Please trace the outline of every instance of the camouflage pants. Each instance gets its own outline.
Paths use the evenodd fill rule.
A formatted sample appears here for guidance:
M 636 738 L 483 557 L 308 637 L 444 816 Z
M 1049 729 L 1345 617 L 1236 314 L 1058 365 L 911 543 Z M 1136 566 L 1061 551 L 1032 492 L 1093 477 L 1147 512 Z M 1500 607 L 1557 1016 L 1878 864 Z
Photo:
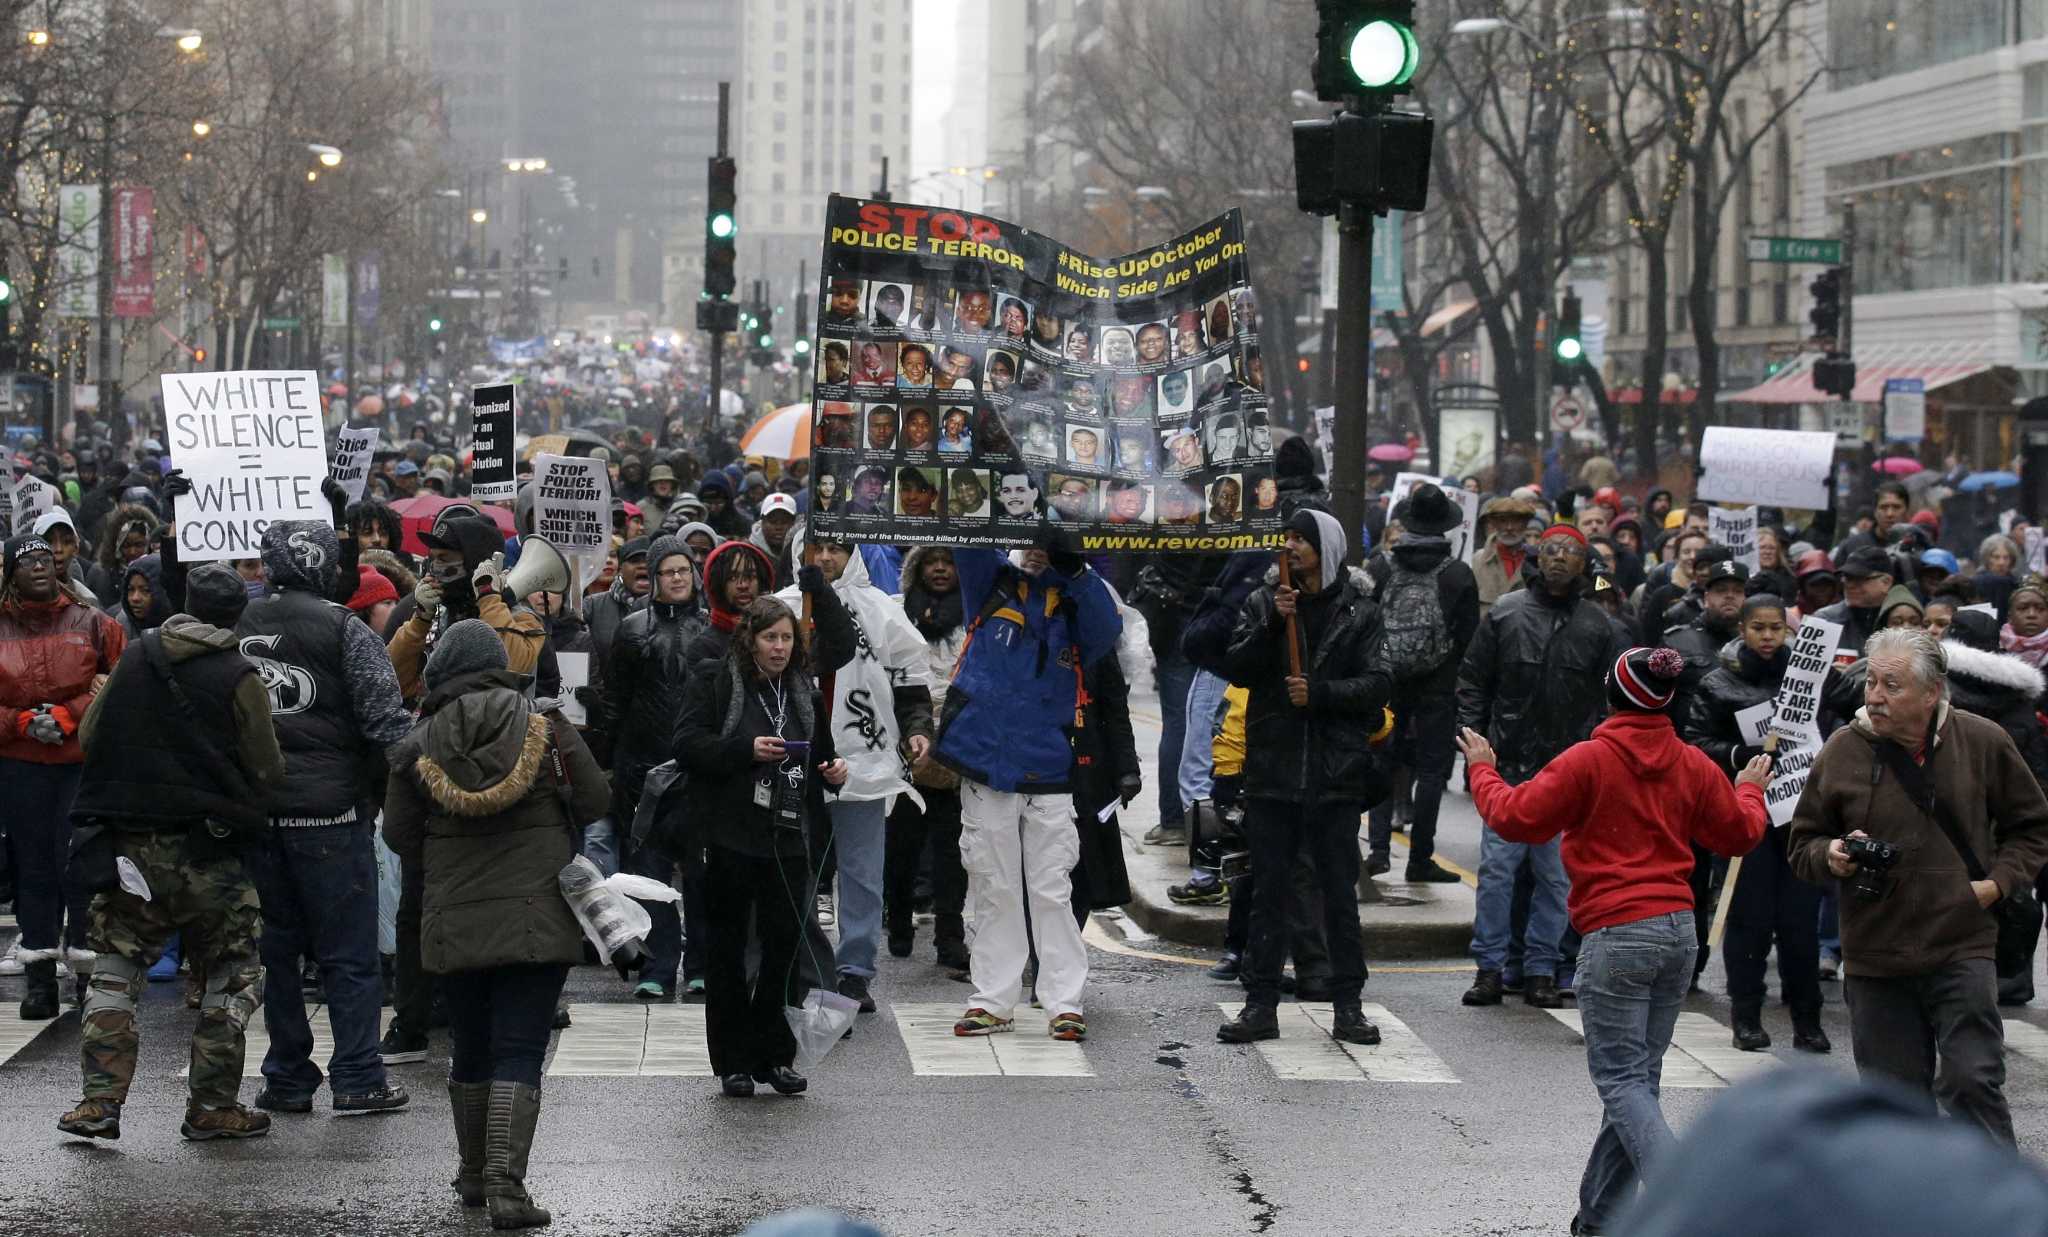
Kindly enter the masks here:
M 143 833 L 118 831 L 114 850 L 134 863 L 152 893 L 149 901 L 119 888 L 94 896 L 90 908 L 89 945 L 103 960 L 114 956 L 128 965 L 110 970 L 103 963 L 95 972 L 82 1029 L 83 1095 L 124 1101 L 135 1070 L 140 1037 L 134 1011 L 149 967 L 157 961 L 172 934 L 181 932 L 195 972 L 207 975 L 210 982 L 191 1041 L 190 1088 L 194 1099 L 219 1107 L 236 1102 L 243 1073 L 246 1024 L 262 999 L 262 971 L 257 952 L 262 919 L 257 892 L 238 858 L 194 860 L 184 832 Z

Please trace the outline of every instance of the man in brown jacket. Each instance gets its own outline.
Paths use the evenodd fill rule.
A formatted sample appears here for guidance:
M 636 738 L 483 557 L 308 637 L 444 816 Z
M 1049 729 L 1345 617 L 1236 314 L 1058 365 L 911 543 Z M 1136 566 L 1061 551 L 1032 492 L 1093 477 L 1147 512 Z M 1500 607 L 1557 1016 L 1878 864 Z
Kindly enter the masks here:
M 1998 932 L 1992 908 L 2004 897 L 2025 897 L 2048 857 L 2048 802 L 2006 731 L 1994 723 L 1950 707 L 1946 695 L 1946 657 L 1938 641 L 1920 629 L 1892 629 L 1874 634 L 1867 647 L 1865 707 L 1829 740 L 1814 763 L 1791 824 L 1787 858 L 1794 873 L 1807 881 L 1851 880 L 1860 869 L 1844 838 L 1874 838 L 1900 852 L 1873 898 L 1846 889 L 1840 901 L 1841 933 L 1854 1054 L 1859 1070 L 1903 1081 L 2009 1144 L 2015 1140 L 2004 1087 L 2003 1028 L 1996 1002 L 1995 954 Z
M 1472 562 L 1472 570 L 1478 585 L 1481 617 L 1499 598 L 1522 587 L 1521 569 L 1528 555 L 1528 523 L 1536 514 L 1534 506 L 1525 500 L 1511 496 L 1501 496 L 1488 501 L 1481 515 L 1480 527 L 1487 540 Z

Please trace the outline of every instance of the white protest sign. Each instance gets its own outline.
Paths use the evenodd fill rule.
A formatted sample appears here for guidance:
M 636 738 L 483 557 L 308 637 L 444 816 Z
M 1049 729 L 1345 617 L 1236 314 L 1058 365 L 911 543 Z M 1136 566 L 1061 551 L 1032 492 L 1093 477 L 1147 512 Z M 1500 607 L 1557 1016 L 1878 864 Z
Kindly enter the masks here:
M 535 532 L 566 555 L 590 558 L 601 564 L 609 551 L 611 532 L 611 497 L 606 466 L 600 461 L 585 457 L 569 457 L 542 453 L 534 460 Z
M 288 520 L 331 522 L 332 511 L 319 487 L 329 471 L 317 375 L 310 371 L 239 371 L 217 373 L 163 374 L 161 380 L 172 459 L 192 483 L 192 492 L 178 502 L 177 540 L 180 560 L 193 563 L 259 557 L 261 533 L 273 522 Z
M 1713 543 L 1728 547 L 1733 553 L 1733 558 L 1754 572 L 1760 569 L 1757 509 L 1753 506 L 1736 508 L 1709 507 L 1709 537 Z
M 1736 711 L 1734 716 L 1744 746 L 1759 747 L 1763 744 L 1775 706 L 1775 701 L 1767 700 L 1749 708 Z
M 1828 505 L 1828 485 L 1836 442 L 1833 433 L 1774 430 L 1716 426 L 1707 428 L 1699 458 L 1703 471 L 1696 495 L 1701 500 L 1746 504 L 1762 504 L 1820 510 Z
M 573 724 L 581 727 L 589 725 L 587 711 L 576 697 L 576 689 L 589 685 L 590 665 L 590 654 L 586 652 L 558 652 L 556 656 L 561 682 L 560 712 Z
M 15 485 L 13 495 L 13 533 L 17 535 L 29 532 L 37 519 L 57 504 L 60 494 L 56 488 L 36 478 L 24 476 Z
M 1811 771 L 1811 767 L 1822 749 L 1817 739 L 1810 743 L 1793 746 L 1781 746 L 1776 754 L 1772 780 L 1765 788 L 1766 803 L 1773 826 L 1783 826 L 1791 820 Z
M 368 468 L 371 464 L 378 441 L 378 430 L 374 427 L 362 428 L 344 428 L 338 431 L 336 448 L 331 467 L 331 475 L 347 492 L 350 504 L 361 501 L 366 485 Z
M 0 461 L 0 529 L 11 535 L 14 527 L 13 516 L 14 492 L 17 483 L 11 468 Z
M 1451 555 L 1455 559 L 1469 563 L 1477 547 L 1477 530 L 1480 505 L 1478 495 L 1459 487 L 1440 484 L 1436 478 L 1421 473 L 1404 472 L 1397 474 L 1389 493 L 1389 510 L 1408 496 L 1415 486 L 1421 484 L 1436 485 L 1461 511 L 1461 523 L 1446 534 L 1451 543 Z
M 1789 664 L 1776 697 L 1768 732 L 1793 743 L 1818 747 L 1820 740 L 1818 717 L 1822 689 L 1844 626 L 1809 615 L 1804 617 L 1791 645 Z

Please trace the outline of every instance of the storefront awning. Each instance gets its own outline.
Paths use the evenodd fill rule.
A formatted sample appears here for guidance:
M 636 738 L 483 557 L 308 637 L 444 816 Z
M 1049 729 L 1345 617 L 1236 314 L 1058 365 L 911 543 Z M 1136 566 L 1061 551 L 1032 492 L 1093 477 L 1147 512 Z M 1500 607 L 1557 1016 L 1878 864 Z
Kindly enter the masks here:
M 1929 393 L 1993 369 L 1993 364 L 1984 358 L 1983 345 L 1950 343 L 1863 351 L 1857 356 L 1857 379 L 1852 402 L 1876 404 L 1882 402 L 1886 382 L 1891 379 L 1921 379 Z M 1818 391 L 1813 384 L 1812 366 L 1823 354 L 1804 353 L 1764 383 L 1749 389 L 1720 396 L 1721 402 L 1788 405 L 1830 402 L 1831 398 Z
M 1698 391 L 1694 388 L 1681 388 L 1674 390 L 1662 390 L 1658 403 L 1669 406 L 1691 405 L 1697 401 Z M 1642 390 L 1639 385 L 1609 389 L 1609 402 L 1618 405 L 1637 405 L 1643 402 Z

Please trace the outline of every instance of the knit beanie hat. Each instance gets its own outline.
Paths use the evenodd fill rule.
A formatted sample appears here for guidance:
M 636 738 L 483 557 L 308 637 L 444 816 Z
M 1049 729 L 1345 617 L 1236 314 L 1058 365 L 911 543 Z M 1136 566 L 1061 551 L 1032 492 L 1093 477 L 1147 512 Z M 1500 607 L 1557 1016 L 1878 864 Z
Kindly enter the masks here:
M 366 563 L 358 565 L 357 588 L 346 604 L 348 609 L 360 615 L 381 602 L 397 602 L 399 593 L 393 583 L 373 566 Z
M 43 537 L 31 534 L 24 534 L 6 541 L 4 545 L 4 575 L 10 579 L 21 559 L 32 553 L 54 553 L 51 544 Z
M 1607 694 L 1610 705 L 1618 711 L 1661 712 L 1671 703 L 1685 664 L 1683 656 L 1674 649 L 1634 647 L 1621 654 L 1613 664 L 1607 677 Z
M 200 621 L 225 630 L 236 628 L 250 598 L 244 580 L 236 570 L 224 563 L 210 562 L 194 567 L 189 573 L 186 583 L 186 612 Z
M 1315 456 L 1306 441 L 1297 437 L 1284 440 L 1275 447 L 1274 468 L 1277 476 L 1311 477 L 1315 475 Z
M 497 633 L 481 619 L 465 619 L 449 626 L 437 642 L 425 668 L 425 681 L 430 690 L 436 688 L 452 678 L 472 672 L 509 668 L 508 658 Z

